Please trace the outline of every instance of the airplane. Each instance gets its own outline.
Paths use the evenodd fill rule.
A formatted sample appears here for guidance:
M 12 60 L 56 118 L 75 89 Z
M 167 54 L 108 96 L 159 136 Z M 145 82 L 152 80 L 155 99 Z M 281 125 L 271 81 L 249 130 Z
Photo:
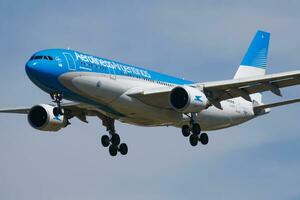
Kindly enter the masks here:
M 104 147 L 108 147 L 110 156 L 115 156 L 119 153 L 125 156 L 128 152 L 127 144 L 121 142 L 120 136 L 116 133 L 115 121 L 141 126 L 171 126 L 180 128 L 184 137 L 189 137 L 190 146 L 196 146 L 200 143 L 204 145 L 208 144 L 209 140 L 208 134 L 201 131 L 212 131 L 238 125 L 263 115 L 270 113 L 270 108 L 299 102 L 300 98 L 268 104 L 262 103 L 262 92 L 270 91 L 278 96 L 282 96 L 280 88 L 287 87 L 300 84 L 300 70 L 266 75 L 267 59 L 270 37 L 270 33 L 258 30 L 255 35 L 233 79 L 210 82 L 195 82 L 175 77 L 139 67 L 90 55 L 69 49 L 51 49 L 39 51 L 32 56 L 25 65 L 25 70 L 30 80 L 43 91 L 49 94 L 52 99 L 52 103 L 40 104 L 29 107 L 5 108 L 0 110 L 3 113 L 27 114 L 28 122 L 32 127 L 41 131 L 56 132 L 70 125 L 71 118 L 75 117 L 87 124 L 87 116 L 93 116 L 98 117 L 109 134 L 101 136 L 101 142 Z

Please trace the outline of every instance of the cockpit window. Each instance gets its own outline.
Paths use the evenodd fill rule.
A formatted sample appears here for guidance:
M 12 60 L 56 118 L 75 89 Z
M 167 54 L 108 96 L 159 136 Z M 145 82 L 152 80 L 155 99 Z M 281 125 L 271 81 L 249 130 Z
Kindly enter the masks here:
M 42 56 L 35 56 L 35 60 L 41 59 L 45 58 Z
M 50 61 L 54 60 L 53 57 L 49 56 L 33 56 L 29 59 L 32 60 L 39 60 L 43 59 L 46 60 L 50 60 Z

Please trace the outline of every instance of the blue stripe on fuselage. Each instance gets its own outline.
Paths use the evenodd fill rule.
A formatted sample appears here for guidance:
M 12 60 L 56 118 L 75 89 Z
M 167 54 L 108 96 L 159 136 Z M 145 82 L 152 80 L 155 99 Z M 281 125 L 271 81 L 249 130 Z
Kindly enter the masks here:
M 143 79 L 147 79 L 152 81 L 156 81 L 179 85 L 188 84 L 192 84 L 193 82 L 174 77 L 149 70 L 143 68 L 125 64 L 119 62 L 106 59 L 81 53 L 76 51 L 71 51 L 73 56 L 76 61 L 77 66 L 81 67 L 83 71 L 90 71 L 85 68 L 91 69 L 89 70 L 93 72 L 98 72 L 118 75 L 121 76 L 127 76 L 139 78 Z M 82 66 L 83 63 L 86 66 Z M 104 70 L 106 69 L 107 71 Z
M 51 54 L 58 59 L 62 59 L 60 61 L 63 65 L 65 70 L 59 69 L 60 73 L 64 73 L 68 71 L 79 71 L 101 73 L 109 74 L 113 75 L 133 77 L 137 78 L 150 80 L 153 81 L 157 81 L 166 83 L 180 85 L 189 84 L 193 84 L 194 82 L 175 77 L 150 70 L 126 64 L 119 62 L 90 55 L 76 51 L 71 50 L 59 49 L 49 49 L 51 50 L 46 50 L 38 52 L 37 54 Z M 67 69 L 66 67 L 68 64 L 65 57 L 63 53 L 71 54 L 76 64 L 76 70 L 72 69 Z M 58 75 L 56 70 L 53 68 L 55 74 Z

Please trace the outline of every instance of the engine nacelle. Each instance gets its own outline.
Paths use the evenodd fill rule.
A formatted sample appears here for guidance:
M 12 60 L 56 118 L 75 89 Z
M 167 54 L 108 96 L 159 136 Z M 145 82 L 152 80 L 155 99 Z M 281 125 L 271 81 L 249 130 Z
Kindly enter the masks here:
M 36 129 L 43 131 L 57 131 L 61 129 L 62 128 L 66 127 L 67 123 L 67 120 L 64 115 L 54 116 L 53 111 L 54 107 L 50 105 L 45 104 L 41 104 L 32 107 L 28 114 L 28 121 L 31 126 Z
M 209 106 L 209 102 L 205 94 L 198 89 L 192 87 L 186 86 L 180 86 L 173 88 L 169 96 L 169 103 L 173 109 L 179 112 L 186 113 L 200 112 L 201 111 L 205 109 Z

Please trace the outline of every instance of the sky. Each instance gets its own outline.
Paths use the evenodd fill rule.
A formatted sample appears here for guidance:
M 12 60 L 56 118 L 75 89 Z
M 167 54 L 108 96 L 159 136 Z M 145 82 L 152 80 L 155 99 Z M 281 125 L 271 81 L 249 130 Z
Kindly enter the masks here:
M 236 127 L 217 131 L 209 132 L 210 143 L 206 146 L 191 147 L 187 139 L 182 136 L 180 129 L 170 127 L 148 128 L 134 126 L 116 122 L 117 130 L 123 140 L 130 148 L 127 156 L 109 157 L 108 149 L 102 148 L 100 139 L 106 132 L 97 118 L 88 118 L 89 123 L 85 124 L 75 119 L 71 120 L 72 125 L 56 133 L 46 133 L 35 130 L 28 124 L 26 115 L 0 114 L 0 199 L 13 200 L 18 199 L 45 200 L 148 199 L 170 199 L 174 200 L 203 198 L 208 200 L 215 199 L 227 200 L 252 199 L 282 199 L 293 200 L 300 199 L 300 164 L 299 103 L 284 107 L 274 108 L 270 114 Z M 24 66 L 29 57 L 38 50 L 52 48 L 70 48 L 102 57 L 116 60 L 199 82 L 220 80 L 232 78 L 253 36 L 257 30 L 271 31 L 271 40 L 268 64 L 268 73 L 273 73 L 300 69 L 299 10 L 300 2 L 295 0 L 279 1 L 221 1 L 217 0 L 191 1 L 166 1 L 162 0 L 144 1 L 113 1 L 97 0 L 75 1 L 32 1 L 0 0 L 0 54 L 2 74 L 0 81 L 0 107 L 31 106 L 41 103 L 50 103 L 50 97 L 31 83 L 25 73 Z M 283 98 L 266 93 L 263 100 L 268 103 L 299 97 L 299 86 L 283 90 Z

